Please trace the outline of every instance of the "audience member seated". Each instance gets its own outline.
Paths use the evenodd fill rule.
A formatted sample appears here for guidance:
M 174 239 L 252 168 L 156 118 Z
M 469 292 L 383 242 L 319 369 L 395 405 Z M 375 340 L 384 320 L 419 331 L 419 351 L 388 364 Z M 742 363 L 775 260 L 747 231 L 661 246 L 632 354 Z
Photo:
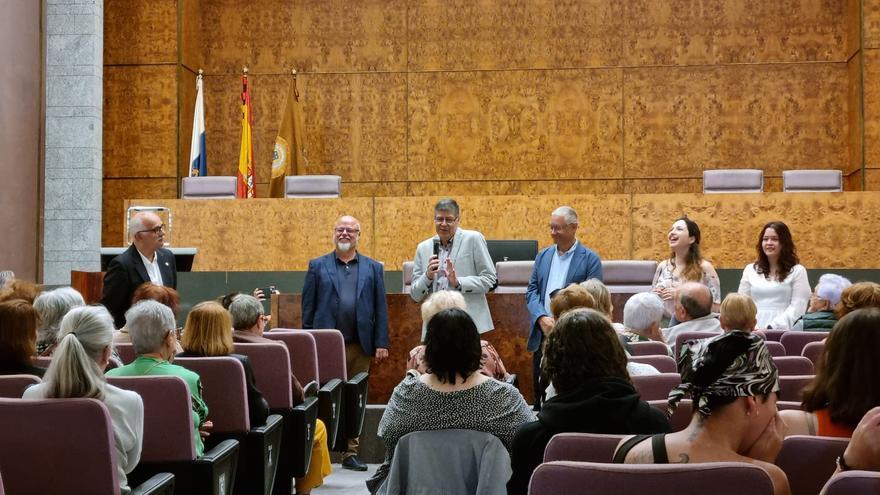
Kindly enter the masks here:
M 851 312 L 840 320 L 826 340 L 823 357 L 818 362 L 814 379 L 804 389 L 802 407 L 803 411 L 793 410 L 782 411 L 781 415 L 789 427 L 789 434 L 850 437 L 856 425 L 869 409 L 880 406 L 880 388 L 877 381 L 880 375 L 880 308 L 866 308 Z
M 376 493 L 388 474 L 397 442 L 402 436 L 414 431 L 445 429 L 466 429 L 486 432 L 497 436 L 509 450 L 515 432 L 522 425 L 535 419 L 519 391 L 511 385 L 488 377 L 478 372 L 481 359 L 480 337 L 474 322 L 466 312 L 458 308 L 444 309 L 429 319 L 426 338 L 425 360 L 430 373 L 422 374 L 410 369 L 403 380 L 394 390 L 378 426 L 378 435 L 384 442 L 386 454 L 384 462 L 366 483 L 371 493 Z
M 764 225 L 756 245 L 757 256 L 755 261 L 744 268 L 738 292 L 752 297 L 758 309 L 757 318 L 757 329 L 791 329 L 796 321 L 805 313 L 810 297 L 810 290 L 806 267 L 800 265 L 790 230 L 783 222 L 773 221 Z
M 753 300 L 749 296 L 737 293 L 730 293 L 724 299 L 721 305 L 719 319 L 720 327 L 724 332 L 737 331 L 751 332 L 755 327 L 757 323 L 757 308 Z
M 153 300 L 161 303 L 171 309 L 176 322 L 179 314 L 180 297 L 178 292 L 173 288 L 146 282 L 138 287 L 133 294 L 132 299 L 132 305 L 143 300 Z M 127 326 L 123 326 L 114 335 L 114 343 L 131 343 L 131 338 Z M 176 343 L 176 353 L 182 352 L 182 348 L 177 340 L 179 337 L 177 330 L 175 333 Z
M 171 375 L 180 377 L 187 383 L 191 396 L 196 456 L 201 456 L 204 452 L 203 436 L 207 437 L 212 426 L 211 422 L 207 420 L 208 408 L 201 396 L 202 386 L 198 374 L 170 362 L 174 359 L 177 341 L 175 336 L 176 326 L 174 316 L 170 308 L 156 301 L 147 299 L 134 304 L 125 314 L 126 325 L 131 336 L 133 347 L 137 357 L 132 363 L 107 371 L 107 376 Z
M 580 283 L 580 285 L 590 293 L 594 300 L 596 305 L 593 309 L 595 309 L 606 316 L 612 323 L 613 328 L 619 333 L 625 330 L 623 323 L 613 323 L 613 307 L 610 292 L 603 282 L 597 279 L 593 278 Z
M 40 287 L 34 283 L 18 279 L 13 279 L 7 283 L 4 289 L 0 289 L 0 302 L 9 301 L 18 299 L 25 300 L 28 304 L 32 304 L 41 291 Z
M 624 305 L 623 322 L 625 330 L 622 334 L 626 342 L 635 342 L 654 341 L 665 342 L 660 327 L 661 321 L 664 315 L 664 304 L 658 295 L 652 292 L 645 292 L 632 295 Z
M 838 320 L 834 310 L 840 301 L 842 292 L 853 284 L 847 279 L 835 274 L 822 274 L 810 298 L 806 314 L 797 320 L 792 327 L 792 330 L 817 331 L 826 332 L 831 330 Z
M 594 309 L 609 321 L 626 353 L 629 357 L 628 344 L 618 329 L 623 329 L 623 325 L 611 323 L 611 308 L 610 295 L 603 283 L 595 279 L 590 279 L 580 284 L 572 284 L 551 294 L 550 308 L 555 321 L 569 311 L 583 308 Z M 661 374 L 655 367 L 644 363 L 629 362 L 625 365 L 630 376 Z M 548 383 L 546 387 L 546 398 L 549 399 L 555 395 L 556 391 L 552 383 Z
M 682 384 L 672 390 L 669 396 L 669 405 L 672 410 L 685 395 L 690 395 L 693 401 L 694 411 L 690 424 L 682 431 L 666 435 L 642 435 L 625 438 L 619 445 L 613 461 L 636 464 L 695 463 L 729 461 L 752 463 L 765 469 L 772 479 L 775 493 L 780 495 L 789 493 L 788 481 L 783 471 L 773 464 L 781 447 L 786 426 L 777 412 L 778 373 L 763 340 L 756 334 L 734 331 L 710 339 L 690 341 L 684 345 L 679 364 L 682 374 Z
M 545 342 L 542 372 L 555 387 L 558 394 L 545 402 L 537 420 L 520 427 L 513 441 L 512 450 L 513 475 L 508 485 L 508 494 L 526 494 L 531 473 L 542 461 L 545 448 L 553 435 L 564 432 L 576 432 L 617 434 L 640 433 L 661 433 L 670 431 L 670 425 L 664 414 L 640 399 L 631 382 L 626 368 L 627 358 L 609 321 L 602 314 L 590 309 L 579 309 L 568 312 L 556 321 L 555 328 Z M 657 295 L 646 293 L 659 301 Z
M 670 322 L 670 326 L 675 325 L 674 314 L 675 296 L 677 287 L 684 282 L 694 282 L 701 283 L 709 288 L 712 299 L 712 311 L 717 313 L 721 299 L 720 280 L 712 263 L 702 257 L 700 251 L 701 231 L 696 223 L 685 216 L 676 220 L 672 225 L 667 235 L 668 244 L 671 250 L 670 258 L 659 262 L 652 284 L 653 291 L 665 301 L 665 315 L 673 318 Z
M 15 299 L 0 303 L 0 375 L 27 374 L 42 377 L 46 370 L 32 365 L 32 359 L 36 351 L 36 333 L 39 317 L 34 307 L 25 300 Z
M 429 319 L 437 313 L 445 309 L 456 308 L 464 310 L 466 306 L 465 300 L 460 292 L 452 291 L 439 291 L 434 293 L 422 304 L 421 309 L 423 328 L 425 328 Z M 481 358 L 480 373 L 498 380 L 505 381 L 511 376 L 506 370 L 498 352 L 488 341 L 480 340 L 482 353 Z M 427 373 L 427 367 L 424 360 L 425 346 L 420 345 L 410 350 L 407 365 L 407 370 L 413 369 L 422 374 Z
M 234 342 L 243 343 L 268 343 L 278 345 L 277 341 L 263 337 L 263 332 L 269 320 L 264 313 L 263 305 L 257 297 L 244 294 L 236 294 L 229 303 L 228 309 L 233 327 L 232 338 Z M 323 485 L 323 479 L 332 472 L 325 424 L 319 418 L 316 422 L 311 461 L 308 471 L 304 477 L 296 479 L 296 493 L 301 494 L 309 494 L 313 488 Z M 304 393 L 301 384 L 291 371 L 292 395 L 293 406 L 296 406 L 304 402 Z
M 118 476 L 122 493 L 130 493 L 125 474 L 131 472 L 139 462 L 143 439 L 144 407 L 141 397 L 136 393 L 107 384 L 103 374 L 112 353 L 112 341 L 114 326 L 112 317 L 103 306 L 75 307 L 62 319 L 60 326 L 60 339 L 42 383 L 30 387 L 22 394 L 25 399 L 66 398 L 91 398 L 101 400 L 107 407 L 111 418 L 117 453 Z
M 33 305 L 40 318 L 40 323 L 37 329 L 37 335 L 36 352 L 38 356 L 51 356 L 54 351 L 59 334 L 59 329 L 62 319 L 71 309 L 86 305 L 81 293 L 70 287 L 62 287 L 53 290 L 42 292 L 34 301 Z
M 880 471 L 880 407 L 875 407 L 867 412 L 856 427 L 851 440 L 844 453 L 838 461 L 837 473 L 848 470 Z
M 835 314 L 838 320 L 842 319 L 847 314 L 861 308 L 873 307 L 880 308 L 880 284 L 872 282 L 858 282 L 843 290 L 841 294 L 840 302 L 836 305 Z
M 674 313 L 678 324 L 663 330 L 665 342 L 670 346 L 675 346 L 677 335 L 684 332 L 704 331 L 717 333 L 721 332 L 720 321 L 712 313 L 712 296 L 707 286 L 694 282 L 685 282 L 678 287 Z
M 230 315 L 220 304 L 213 301 L 198 303 L 188 314 L 182 337 L 183 352 L 176 355 L 180 357 L 202 357 L 229 356 L 238 360 L 243 365 L 245 376 L 249 416 L 252 428 L 264 425 L 269 414 L 268 404 L 257 387 L 250 361 L 246 356 L 233 353 L 234 348 L 231 329 L 232 325 Z

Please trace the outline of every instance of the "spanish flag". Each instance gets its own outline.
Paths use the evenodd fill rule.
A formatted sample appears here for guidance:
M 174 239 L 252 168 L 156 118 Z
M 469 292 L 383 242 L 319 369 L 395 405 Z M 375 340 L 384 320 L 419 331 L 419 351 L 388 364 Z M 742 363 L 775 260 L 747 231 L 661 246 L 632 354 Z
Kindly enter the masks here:
M 288 94 L 280 128 L 275 142 L 272 166 L 272 174 L 270 184 L 270 197 L 284 198 L 285 188 L 285 177 L 294 174 L 298 175 L 305 173 L 305 158 L 303 137 L 304 119 L 299 100 L 295 70 L 293 76 L 290 93 Z
M 238 177 L 237 198 L 255 198 L 255 181 L 253 152 L 252 133 L 253 117 L 251 105 L 251 96 L 248 84 L 247 68 L 242 78 L 243 87 L 241 98 L 242 120 L 242 127 L 238 173 Z

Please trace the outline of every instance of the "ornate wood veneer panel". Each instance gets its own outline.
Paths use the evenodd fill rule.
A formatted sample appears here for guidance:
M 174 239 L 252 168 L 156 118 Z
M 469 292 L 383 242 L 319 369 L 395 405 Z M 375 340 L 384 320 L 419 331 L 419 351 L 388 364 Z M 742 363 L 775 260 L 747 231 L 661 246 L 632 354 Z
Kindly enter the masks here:
M 801 262 L 805 267 L 840 268 L 877 268 L 880 264 L 874 252 L 876 240 L 880 234 L 880 223 L 868 220 L 880 218 L 880 198 L 873 194 L 848 193 L 807 194 L 803 193 L 766 193 L 762 194 L 712 195 L 633 195 L 632 223 L 633 227 L 633 259 L 662 259 L 668 256 L 667 234 L 669 227 L 675 219 L 685 214 L 700 225 L 702 236 L 701 246 L 704 256 L 713 262 L 716 268 L 740 268 L 754 260 L 758 236 L 763 225 L 772 220 L 783 220 L 791 229 Z
M 609 178 L 622 176 L 622 96 L 620 90 L 621 70 L 596 70 L 415 73 L 409 74 L 409 180 L 436 180 L 443 177 L 459 179 L 514 179 Z
M 592 0 L 555 2 L 543 0 L 518 0 L 514 1 L 494 0 L 475 2 L 471 0 L 417 0 L 408 4 L 409 71 L 433 70 L 518 69 L 568 68 L 618 66 L 621 58 L 620 32 L 622 23 L 623 3 L 604 0 Z
M 159 198 L 173 199 L 178 197 L 177 178 L 126 179 L 108 178 L 103 180 L 102 186 L 102 246 L 112 247 L 125 245 L 124 231 L 126 206 L 127 199 L 138 197 L 147 197 L 152 198 L 138 204 L 152 204 Z
M 177 177 L 177 67 L 173 65 L 157 66 L 109 66 L 104 68 L 103 171 L 104 177 Z
M 105 0 L 103 4 L 104 14 L 104 65 L 120 64 L 153 64 L 177 62 L 177 42 L 178 0 Z
M 864 86 L 863 90 L 864 104 L 864 139 L 865 151 L 864 163 L 866 168 L 880 168 L 880 49 L 867 49 L 863 51 L 864 57 Z
M 780 175 L 782 170 L 804 168 L 844 168 L 847 161 L 847 64 L 832 64 L 736 66 L 726 67 L 651 68 L 627 69 L 624 74 L 625 114 L 625 155 L 626 177 L 700 177 L 702 170 L 717 168 L 762 168 L 767 175 Z
M 623 64 L 629 66 L 662 65 L 706 65 L 740 63 L 796 62 L 809 61 L 845 61 L 847 37 L 846 0 L 796 0 L 785 2 L 738 0 L 672 0 L 659 2 L 652 0 L 635 0 L 625 2 L 624 24 L 621 33 L 623 44 Z

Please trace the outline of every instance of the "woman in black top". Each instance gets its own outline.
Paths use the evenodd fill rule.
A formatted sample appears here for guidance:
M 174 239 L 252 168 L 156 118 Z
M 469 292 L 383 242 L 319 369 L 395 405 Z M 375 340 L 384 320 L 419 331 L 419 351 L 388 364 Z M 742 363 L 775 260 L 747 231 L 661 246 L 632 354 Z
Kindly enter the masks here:
M 544 404 L 537 421 L 523 425 L 516 434 L 512 446 L 512 460 L 513 474 L 508 484 L 508 494 L 527 494 L 529 480 L 534 469 L 542 462 L 545 448 L 553 435 L 565 432 L 577 432 L 611 434 L 670 432 L 670 425 L 664 414 L 640 399 L 631 382 L 627 370 L 627 357 L 608 319 L 592 309 L 578 309 L 565 313 L 557 322 L 553 332 L 546 339 L 541 374 L 553 385 L 558 393 Z

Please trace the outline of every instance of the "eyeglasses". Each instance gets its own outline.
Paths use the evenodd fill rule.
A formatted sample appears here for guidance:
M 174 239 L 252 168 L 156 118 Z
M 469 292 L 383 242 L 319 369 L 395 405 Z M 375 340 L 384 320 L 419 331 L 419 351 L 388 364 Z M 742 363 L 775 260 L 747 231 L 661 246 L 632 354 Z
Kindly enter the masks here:
M 164 224 L 160 224 L 160 225 L 152 229 L 147 229 L 138 231 L 135 233 L 151 233 L 158 234 L 161 232 L 163 232 L 165 227 Z
M 552 232 L 560 232 L 565 230 L 568 226 L 569 225 L 559 225 L 549 224 L 549 230 Z
M 342 227 L 339 227 L 334 229 L 337 234 L 349 233 L 347 234 L 357 234 L 361 231 L 359 229 Z
M 459 219 L 456 217 L 435 217 L 434 220 L 437 225 L 446 223 L 444 224 L 450 225 L 456 222 Z

